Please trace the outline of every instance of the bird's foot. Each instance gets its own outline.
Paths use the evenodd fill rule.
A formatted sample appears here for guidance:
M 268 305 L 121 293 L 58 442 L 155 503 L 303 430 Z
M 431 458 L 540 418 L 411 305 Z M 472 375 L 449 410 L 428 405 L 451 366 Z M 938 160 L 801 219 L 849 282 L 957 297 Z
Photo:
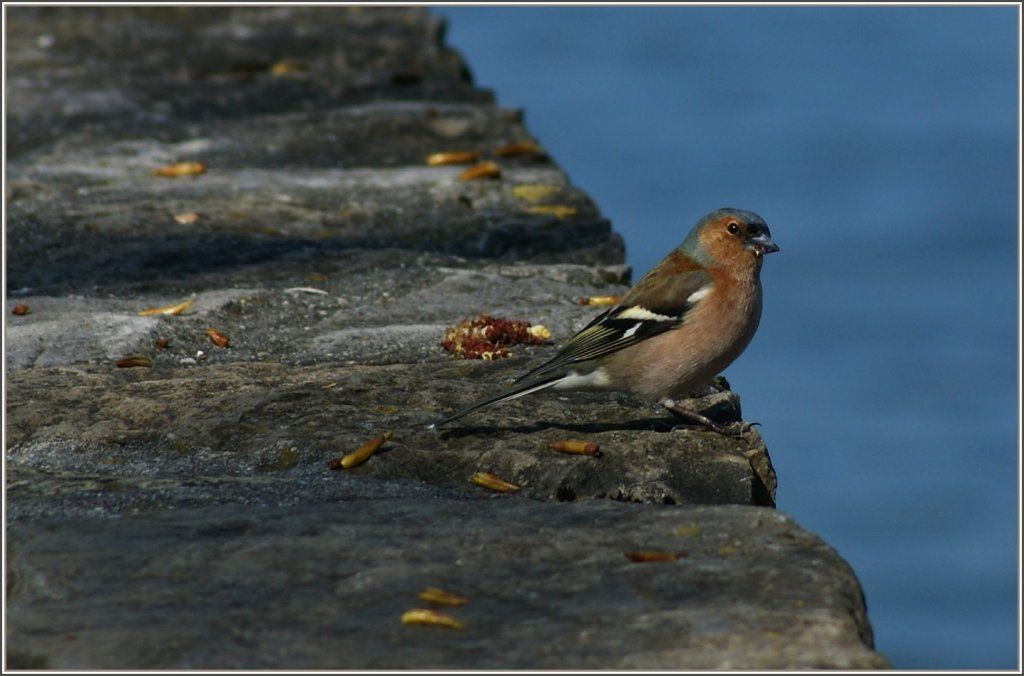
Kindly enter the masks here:
M 699 413 L 682 407 L 675 402 L 670 400 L 662 402 L 666 409 L 679 418 L 687 422 L 672 427 L 671 432 L 680 429 L 686 429 L 698 426 L 726 436 L 737 437 L 741 436 L 758 423 L 749 423 L 738 421 L 725 425 L 718 423 Z

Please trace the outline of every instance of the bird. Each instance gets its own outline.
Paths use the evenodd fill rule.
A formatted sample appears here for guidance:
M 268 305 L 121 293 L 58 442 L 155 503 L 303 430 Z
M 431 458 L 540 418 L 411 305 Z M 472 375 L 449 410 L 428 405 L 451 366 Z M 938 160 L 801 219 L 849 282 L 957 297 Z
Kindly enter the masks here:
M 621 301 L 589 322 L 565 344 L 554 357 L 520 377 L 505 391 L 472 404 L 432 424 L 433 429 L 489 406 L 546 390 L 619 390 L 655 401 L 684 421 L 735 437 L 739 433 L 681 405 L 680 401 L 711 381 L 743 352 L 757 331 L 762 311 L 761 271 L 764 255 L 779 251 L 764 220 L 752 211 L 722 207 L 699 218 L 684 240 L 625 293 Z

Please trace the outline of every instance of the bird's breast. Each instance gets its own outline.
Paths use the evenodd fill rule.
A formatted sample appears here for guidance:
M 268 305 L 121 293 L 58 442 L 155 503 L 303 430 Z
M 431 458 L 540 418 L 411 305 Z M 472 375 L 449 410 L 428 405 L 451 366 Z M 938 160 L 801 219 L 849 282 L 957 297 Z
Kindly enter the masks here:
M 678 398 L 692 392 L 721 372 L 744 351 L 757 329 L 761 312 L 761 289 L 756 280 L 727 278 L 716 280 L 709 293 L 696 304 L 679 327 L 653 337 L 612 356 L 605 366 L 612 382 L 619 382 L 629 385 L 624 388 L 651 399 Z

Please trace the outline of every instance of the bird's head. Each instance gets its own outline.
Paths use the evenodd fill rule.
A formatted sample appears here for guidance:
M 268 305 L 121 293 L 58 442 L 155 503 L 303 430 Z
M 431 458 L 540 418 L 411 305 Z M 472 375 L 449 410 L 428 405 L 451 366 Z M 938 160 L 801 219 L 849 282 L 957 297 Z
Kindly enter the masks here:
M 728 208 L 722 208 L 708 214 L 698 221 L 683 244 L 683 249 L 691 256 L 705 265 L 743 265 L 752 262 L 759 263 L 764 255 L 778 251 L 779 247 L 773 242 L 769 228 L 762 218 L 750 211 Z

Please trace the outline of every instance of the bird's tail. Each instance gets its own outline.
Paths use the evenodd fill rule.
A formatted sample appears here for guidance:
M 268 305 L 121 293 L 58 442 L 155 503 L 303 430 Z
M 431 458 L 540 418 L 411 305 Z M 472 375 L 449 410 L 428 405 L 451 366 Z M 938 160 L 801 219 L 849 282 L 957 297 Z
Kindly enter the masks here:
M 435 428 L 453 421 L 466 415 L 493 404 L 511 400 L 555 386 L 562 378 L 562 374 L 555 374 L 540 380 L 534 379 L 515 383 L 512 389 L 477 402 L 429 425 L 429 428 Z

